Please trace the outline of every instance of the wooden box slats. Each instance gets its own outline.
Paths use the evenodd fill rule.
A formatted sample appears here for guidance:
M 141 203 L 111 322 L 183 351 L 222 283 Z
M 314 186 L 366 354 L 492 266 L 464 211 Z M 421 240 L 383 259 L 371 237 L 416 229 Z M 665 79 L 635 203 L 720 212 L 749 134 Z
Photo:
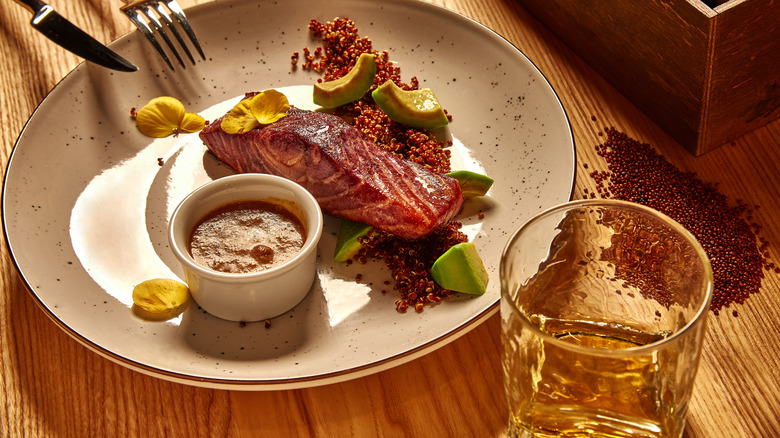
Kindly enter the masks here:
M 615 0 L 516 0 L 682 145 L 695 154 L 699 155 L 732 141 L 780 116 L 780 2 L 769 0 L 732 0 L 713 9 L 698 0 L 647 0 L 637 1 Z

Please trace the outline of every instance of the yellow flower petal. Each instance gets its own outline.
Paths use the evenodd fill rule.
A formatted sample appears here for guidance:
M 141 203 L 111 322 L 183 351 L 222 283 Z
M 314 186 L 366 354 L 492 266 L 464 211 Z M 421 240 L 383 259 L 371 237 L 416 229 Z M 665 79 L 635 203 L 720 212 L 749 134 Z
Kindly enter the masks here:
M 220 126 L 223 131 L 229 134 L 242 134 L 251 130 L 260 125 L 259 123 L 248 106 L 252 98 L 248 98 L 242 100 L 230 110 L 226 116 L 222 120 Z
M 178 128 L 178 132 L 188 133 L 199 132 L 204 128 L 205 124 L 205 119 L 201 116 L 194 113 L 186 112 Z
M 290 107 L 287 97 L 282 93 L 273 89 L 269 89 L 250 98 L 243 99 L 222 119 L 221 126 L 222 130 L 229 134 L 243 134 L 261 125 L 273 123 L 287 115 Z
M 287 97 L 282 93 L 273 89 L 269 89 L 253 97 L 249 104 L 250 110 L 259 123 L 264 124 L 268 124 L 273 123 L 286 116 L 290 108 Z
M 132 293 L 133 303 L 140 308 L 148 312 L 156 314 L 175 311 L 187 302 L 189 298 L 189 290 L 186 284 L 173 280 L 172 279 L 157 279 L 147 280 L 135 286 Z
M 174 97 L 164 96 L 153 99 L 138 111 L 136 117 L 136 125 L 143 134 L 151 137 L 160 138 L 169 136 L 177 132 L 185 113 L 184 105 Z

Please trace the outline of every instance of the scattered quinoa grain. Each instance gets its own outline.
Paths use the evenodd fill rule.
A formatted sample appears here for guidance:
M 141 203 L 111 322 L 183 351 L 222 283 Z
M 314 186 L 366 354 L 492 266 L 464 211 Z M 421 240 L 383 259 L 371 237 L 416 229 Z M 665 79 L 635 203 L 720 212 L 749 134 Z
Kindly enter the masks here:
M 760 234 L 761 226 L 753 220 L 752 212 L 759 207 L 751 207 L 739 199 L 733 206 L 715 185 L 704 182 L 693 173 L 680 171 L 649 145 L 630 138 L 626 134 L 608 127 L 606 141 L 596 147 L 596 151 L 608 163 L 608 171 L 590 173 L 597 185 L 597 192 L 601 197 L 625 200 L 651 207 L 673 218 L 694 235 L 706 252 L 712 265 L 714 281 L 713 300 L 710 307 L 714 314 L 734 303 L 742 304 L 750 295 L 759 292 L 764 276 L 764 269 L 774 268 L 774 264 L 769 260 L 769 253 L 764 250 L 770 245 Z M 735 309 L 731 315 L 738 316 Z

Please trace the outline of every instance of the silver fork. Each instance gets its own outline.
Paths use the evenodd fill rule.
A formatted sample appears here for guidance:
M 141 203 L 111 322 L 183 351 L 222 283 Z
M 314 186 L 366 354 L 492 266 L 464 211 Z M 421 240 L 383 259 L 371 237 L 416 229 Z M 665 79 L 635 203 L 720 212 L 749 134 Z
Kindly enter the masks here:
M 172 63 L 155 36 L 155 32 L 162 38 L 181 66 L 186 69 L 185 63 L 168 35 L 168 31 L 173 35 L 194 66 L 195 60 L 191 52 L 174 24 L 175 21 L 185 32 L 203 60 L 207 59 L 183 11 L 175 0 L 123 0 L 125 4 L 120 9 L 132 21 L 165 61 L 170 68 L 175 71 Z

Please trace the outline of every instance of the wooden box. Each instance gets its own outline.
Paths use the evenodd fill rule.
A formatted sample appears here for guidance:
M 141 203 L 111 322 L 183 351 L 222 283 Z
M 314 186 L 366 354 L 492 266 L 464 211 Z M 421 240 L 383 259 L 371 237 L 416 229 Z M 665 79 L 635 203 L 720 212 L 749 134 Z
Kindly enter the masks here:
M 698 155 L 730 142 L 780 116 L 780 2 L 773 0 L 731 0 L 719 5 L 698 0 L 516 0 L 683 146 Z

